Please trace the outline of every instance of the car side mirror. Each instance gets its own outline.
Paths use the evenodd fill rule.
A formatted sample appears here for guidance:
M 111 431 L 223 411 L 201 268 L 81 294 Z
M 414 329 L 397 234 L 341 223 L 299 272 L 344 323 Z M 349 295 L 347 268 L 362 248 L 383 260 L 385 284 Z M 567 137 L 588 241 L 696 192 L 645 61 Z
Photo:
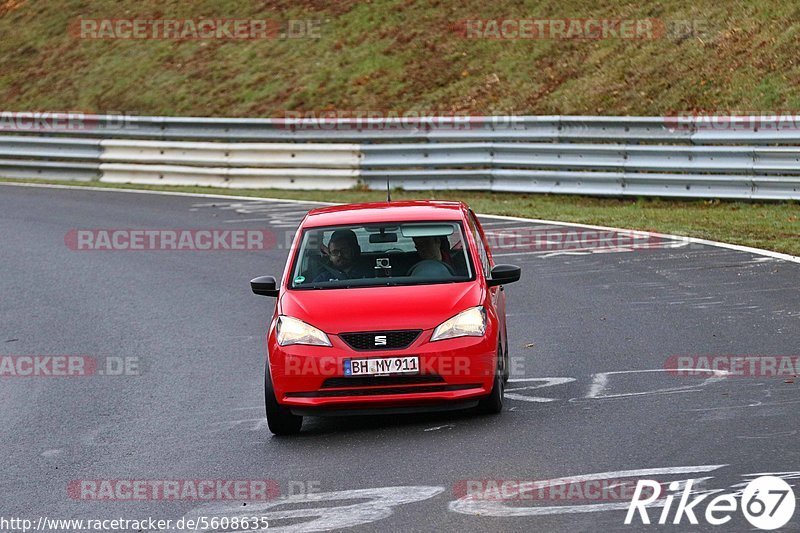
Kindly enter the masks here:
M 521 275 L 521 268 L 514 265 L 500 264 L 494 266 L 491 271 L 491 279 L 487 279 L 487 284 L 491 287 L 511 283 L 519 280 Z
M 261 276 L 251 280 L 250 283 L 253 293 L 258 295 L 276 297 L 280 294 L 277 288 L 277 283 L 275 277 L 271 276 Z

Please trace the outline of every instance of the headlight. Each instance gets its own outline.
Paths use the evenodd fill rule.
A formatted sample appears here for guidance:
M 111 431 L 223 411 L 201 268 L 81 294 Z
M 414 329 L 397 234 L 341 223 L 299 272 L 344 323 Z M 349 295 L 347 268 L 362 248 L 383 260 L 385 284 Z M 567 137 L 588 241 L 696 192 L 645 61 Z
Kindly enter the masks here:
M 276 325 L 276 333 L 278 344 L 282 346 L 297 344 L 327 346 L 333 346 L 325 333 L 318 329 L 300 320 L 287 316 L 279 316 Z
M 447 320 L 435 328 L 431 340 L 432 341 L 465 336 L 484 336 L 486 328 L 486 310 L 481 306 L 477 306 L 466 310 Z

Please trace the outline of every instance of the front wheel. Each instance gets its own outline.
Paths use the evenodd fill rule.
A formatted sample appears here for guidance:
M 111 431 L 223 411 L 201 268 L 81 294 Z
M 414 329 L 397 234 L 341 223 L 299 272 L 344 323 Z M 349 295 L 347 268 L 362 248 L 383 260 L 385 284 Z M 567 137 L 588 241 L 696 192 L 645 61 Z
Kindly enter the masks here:
M 495 371 L 494 381 L 491 393 L 487 397 L 480 399 L 478 407 L 479 412 L 489 414 L 497 414 L 501 412 L 503 408 L 505 379 L 504 379 L 502 366 L 503 356 L 502 346 L 499 342 L 498 346 L 497 367 Z
M 286 407 L 280 405 L 277 401 L 274 391 L 269 373 L 268 362 L 265 372 L 265 403 L 268 426 L 271 432 L 276 435 L 291 435 L 299 433 L 302 425 L 303 416 L 293 415 Z

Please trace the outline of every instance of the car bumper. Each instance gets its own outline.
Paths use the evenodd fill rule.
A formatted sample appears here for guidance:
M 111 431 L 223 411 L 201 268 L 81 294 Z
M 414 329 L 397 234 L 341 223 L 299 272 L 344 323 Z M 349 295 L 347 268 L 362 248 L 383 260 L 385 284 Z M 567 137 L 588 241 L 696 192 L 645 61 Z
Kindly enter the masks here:
M 348 404 L 343 406 L 325 406 L 293 407 L 289 408 L 292 414 L 303 416 L 342 416 L 365 415 L 394 415 L 450 411 L 474 408 L 478 405 L 478 398 L 460 401 L 444 401 L 438 400 L 434 403 L 423 403 L 407 405 L 394 405 L 386 407 L 365 405 L 361 406 Z
M 332 347 L 296 345 L 282 347 L 270 342 L 270 370 L 277 401 L 295 411 L 316 411 L 320 414 L 341 410 L 380 410 L 384 412 L 392 408 L 415 410 L 435 410 L 439 407 L 461 404 L 470 408 L 475 401 L 491 392 L 497 363 L 497 347 L 493 331 L 482 337 L 465 337 L 429 342 L 431 331 L 424 331 L 417 342 L 402 350 L 386 350 L 354 351 L 335 336 L 331 336 Z M 396 357 L 419 356 L 420 370 L 419 374 L 355 378 L 343 375 L 345 359 Z

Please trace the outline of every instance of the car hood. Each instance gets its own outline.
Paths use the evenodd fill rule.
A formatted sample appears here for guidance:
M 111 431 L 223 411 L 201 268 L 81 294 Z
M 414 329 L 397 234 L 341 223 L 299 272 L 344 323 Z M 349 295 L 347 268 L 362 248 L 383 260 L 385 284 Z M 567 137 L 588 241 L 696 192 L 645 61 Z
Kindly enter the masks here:
M 481 284 L 469 282 L 406 286 L 311 290 L 285 290 L 281 295 L 278 312 L 304 321 L 328 333 L 337 334 L 344 332 L 408 329 L 430 329 L 465 309 L 481 304 L 483 297 Z

